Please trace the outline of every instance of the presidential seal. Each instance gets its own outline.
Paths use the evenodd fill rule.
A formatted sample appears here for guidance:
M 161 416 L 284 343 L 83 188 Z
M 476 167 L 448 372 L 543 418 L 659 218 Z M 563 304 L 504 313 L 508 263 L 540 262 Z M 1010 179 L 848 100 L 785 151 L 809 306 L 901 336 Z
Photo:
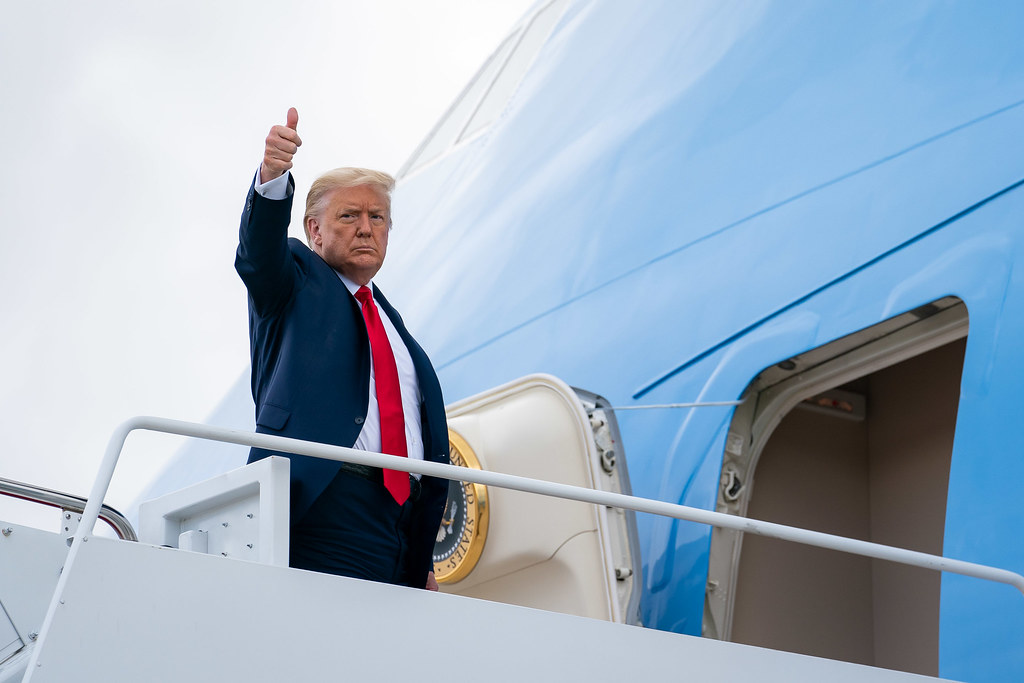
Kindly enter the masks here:
M 452 583 L 462 580 L 472 571 L 479 559 L 486 541 L 489 513 L 486 487 L 482 485 L 451 480 L 446 507 L 438 532 L 433 552 L 434 571 L 436 580 L 440 583 Z M 452 465 L 481 469 L 478 459 L 466 441 L 454 431 L 448 430 Z

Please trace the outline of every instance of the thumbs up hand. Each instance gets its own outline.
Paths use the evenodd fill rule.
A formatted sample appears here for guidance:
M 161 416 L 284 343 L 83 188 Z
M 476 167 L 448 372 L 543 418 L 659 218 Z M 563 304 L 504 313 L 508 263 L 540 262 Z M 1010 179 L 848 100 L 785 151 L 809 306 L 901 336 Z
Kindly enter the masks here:
M 293 166 L 292 160 L 298 148 L 302 144 L 296 130 L 298 119 L 296 108 L 290 108 L 287 114 L 286 125 L 274 125 L 267 136 L 264 156 L 260 171 L 260 182 L 265 183 L 282 175 Z

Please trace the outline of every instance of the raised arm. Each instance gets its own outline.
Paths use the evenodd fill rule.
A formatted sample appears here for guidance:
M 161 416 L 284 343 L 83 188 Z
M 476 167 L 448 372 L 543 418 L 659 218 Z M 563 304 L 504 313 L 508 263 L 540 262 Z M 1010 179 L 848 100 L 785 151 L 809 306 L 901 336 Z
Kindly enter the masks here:
M 235 266 L 248 291 L 254 311 L 261 316 L 271 315 L 282 309 L 290 299 L 295 289 L 297 273 L 287 245 L 287 230 L 290 218 L 294 186 L 290 176 L 282 181 L 287 183 L 287 193 L 284 199 L 269 199 L 258 192 L 255 186 L 282 177 L 292 166 L 292 160 L 301 142 L 296 131 L 298 117 L 296 109 L 290 108 L 287 115 L 286 126 L 274 125 L 267 137 L 263 161 L 249 191 L 241 219 L 238 248 L 236 253 Z

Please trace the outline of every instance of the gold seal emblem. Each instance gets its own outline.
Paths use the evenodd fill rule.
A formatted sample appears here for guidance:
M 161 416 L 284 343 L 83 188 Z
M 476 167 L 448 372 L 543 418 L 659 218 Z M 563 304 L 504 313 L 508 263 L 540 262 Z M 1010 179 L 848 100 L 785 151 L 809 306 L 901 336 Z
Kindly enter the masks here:
M 471 572 L 479 559 L 486 540 L 489 516 L 487 490 L 484 485 L 450 480 L 446 507 L 437 535 L 433 553 L 434 576 L 439 583 L 452 583 L 462 580 Z M 454 431 L 448 430 L 452 465 L 481 469 L 478 459 L 468 443 Z

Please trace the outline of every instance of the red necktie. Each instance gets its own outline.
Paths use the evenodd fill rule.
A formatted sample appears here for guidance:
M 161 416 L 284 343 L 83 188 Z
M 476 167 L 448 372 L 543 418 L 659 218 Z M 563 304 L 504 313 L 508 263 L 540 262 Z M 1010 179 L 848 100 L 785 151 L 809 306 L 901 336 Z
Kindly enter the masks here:
M 382 453 L 408 457 L 404 417 L 399 379 L 395 360 L 389 340 L 370 291 L 365 285 L 354 294 L 361 306 L 371 346 L 377 398 L 379 408 L 382 445 Z M 410 491 L 409 475 L 405 472 L 385 469 L 383 473 L 384 485 L 400 506 L 408 499 Z

